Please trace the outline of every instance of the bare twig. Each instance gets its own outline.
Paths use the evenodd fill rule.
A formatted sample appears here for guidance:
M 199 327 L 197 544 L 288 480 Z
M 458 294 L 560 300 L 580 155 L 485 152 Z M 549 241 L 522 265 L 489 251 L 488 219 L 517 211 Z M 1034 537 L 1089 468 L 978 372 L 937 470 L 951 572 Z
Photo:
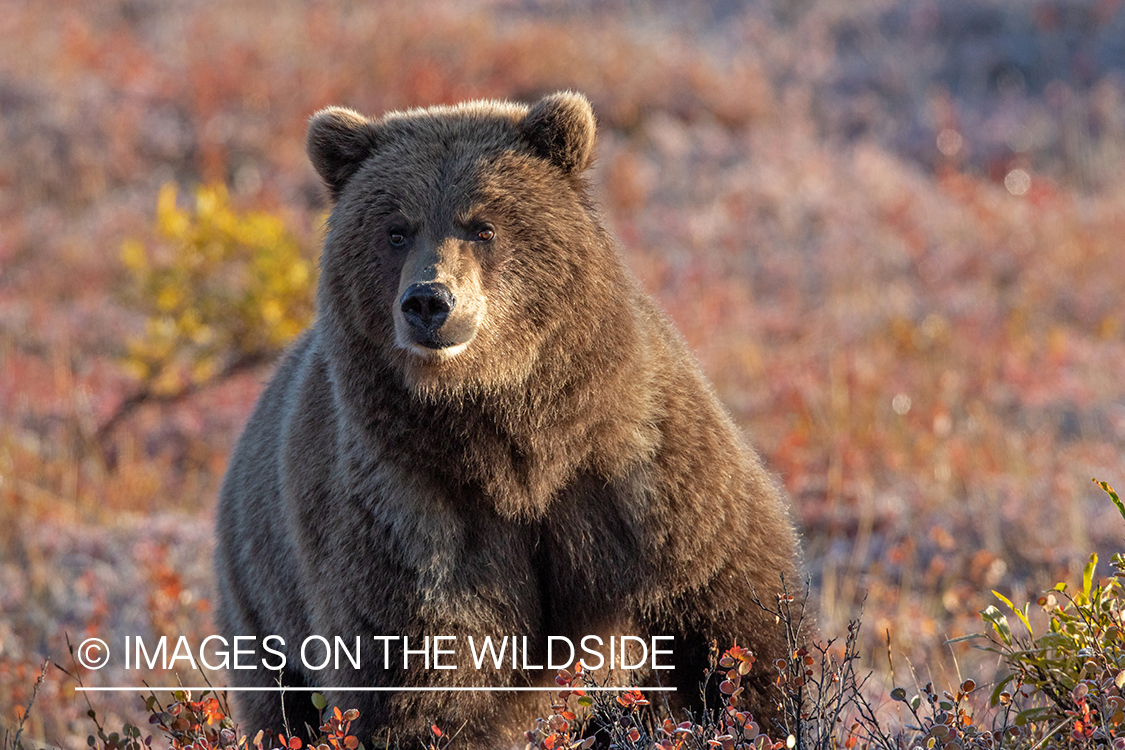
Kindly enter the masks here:
M 25 723 L 35 701 L 39 690 L 45 679 L 46 672 L 49 664 L 49 660 L 45 660 L 41 667 L 40 673 L 32 690 L 32 693 L 26 705 L 18 723 L 11 746 L 12 750 L 21 750 L 20 739 L 24 729 Z
M 181 401 L 242 372 L 255 368 L 272 360 L 277 352 L 258 351 L 244 354 L 232 361 L 213 377 L 202 383 L 190 383 L 175 391 L 164 393 L 155 391 L 151 379 L 138 390 L 124 399 L 113 413 L 96 431 L 91 439 L 91 443 L 108 463 L 109 449 L 109 438 L 119 425 L 141 407 L 148 404 L 173 404 Z

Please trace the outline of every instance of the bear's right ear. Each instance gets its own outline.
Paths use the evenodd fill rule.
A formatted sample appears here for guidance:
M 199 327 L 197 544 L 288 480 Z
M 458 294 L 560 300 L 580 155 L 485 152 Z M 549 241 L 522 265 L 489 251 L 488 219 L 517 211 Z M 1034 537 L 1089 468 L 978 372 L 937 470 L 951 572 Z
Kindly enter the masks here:
M 317 112 L 310 120 L 306 140 L 306 147 L 311 163 L 325 182 L 334 201 L 338 198 L 344 186 L 378 144 L 376 124 L 352 110 L 342 107 L 332 106 Z

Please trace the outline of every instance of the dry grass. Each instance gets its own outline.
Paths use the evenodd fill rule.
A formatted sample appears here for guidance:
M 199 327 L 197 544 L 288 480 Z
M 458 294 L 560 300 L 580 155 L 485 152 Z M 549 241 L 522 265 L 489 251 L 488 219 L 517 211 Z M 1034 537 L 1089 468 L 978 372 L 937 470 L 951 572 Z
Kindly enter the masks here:
M 1076 179 L 1065 158 L 1029 153 L 997 169 L 986 157 L 917 163 L 876 132 L 851 139 L 827 107 L 880 107 L 860 94 L 839 102 L 828 94 L 839 75 L 833 28 L 871 9 L 813 2 L 795 17 L 748 10 L 712 23 L 694 21 L 703 4 L 650 10 L 631 6 L 429 2 L 406 12 L 388 4 L 99 3 L 74 0 L 58 15 L 37 4 L 0 3 L 0 226 L 0 721 L 16 724 L 44 657 L 65 661 L 64 636 L 207 633 L 211 515 L 226 456 L 269 369 L 241 376 L 177 404 L 142 409 L 114 433 L 112 469 L 87 444 L 135 384 L 120 360 L 141 319 L 120 296 L 127 277 L 118 257 L 125 237 L 149 238 L 158 185 L 226 182 L 237 204 L 277 212 L 314 252 L 322 198 L 302 150 L 305 119 L 319 106 L 340 102 L 368 112 L 482 96 L 529 98 L 560 87 L 581 88 L 594 100 L 603 129 L 595 185 L 634 269 L 677 321 L 725 400 L 793 497 L 803 527 L 824 631 L 838 634 L 866 596 L 864 652 L 873 668 L 887 670 L 887 632 L 900 683 L 907 658 L 923 681 L 959 683 L 944 639 L 982 630 L 977 614 L 996 587 L 1021 602 L 1060 578 L 1073 577 L 1090 550 L 1120 550 L 1123 529 L 1089 477 L 1121 485 L 1125 431 L 1124 193 L 1119 180 Z M 71 682 L 52 670 L 24 731 L 34 741 L 81 747 L 89 728 Z M 1076 90 L 1059 119 L 1089 104 L 1111 125 L 1125 118 L 1108 76 L 1088 96 Z M 949 95 L 911 91 L 930 108 L 912 114 L 936 132 L 951 123 Z M 1100 130 L 1098 174 L 1119 175 L 1121 143 L 1109 126 Z M 1002 184 L 1007 169 L 1021 165 L 1032 173 L 1030 191 L 1016 196 Z M 135 696 L 102 699 L 100 714 L 127 718 L 138 706 Z M 990 673 L 958 646 L 962 671 Z

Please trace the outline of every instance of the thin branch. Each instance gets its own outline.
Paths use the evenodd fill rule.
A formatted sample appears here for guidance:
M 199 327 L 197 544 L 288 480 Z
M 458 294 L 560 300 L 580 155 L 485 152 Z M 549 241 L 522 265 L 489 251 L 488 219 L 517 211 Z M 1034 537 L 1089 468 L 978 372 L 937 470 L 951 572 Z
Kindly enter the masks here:
M 20 738 L 24 729 L 25 723 L 37 696 L 39 690 L 45 679 L 45 675 L 49 664 L 49 660 L 45 660 L 42 664 L 40 674 L 36 681 L 29 700 L 20 718 L 14 737 L 12 745 L 12 750 L 20 750 Z
M 269 362 L 276 356 L 276 352 L 257 351 L 245 354 L 235 359 L 214 376 L 204 382 L 188 384 L 173 392 L 163 393 L 154 391 L 151 380 L 145 383 L 140 389 L 124 399 L 114 412 L 96 431 L 90 440 L 104 459 L 109 455 L 109 439 L 118 426 L 142 406 L 149 404 L 171 404 L 179 402 L 231 377 Z

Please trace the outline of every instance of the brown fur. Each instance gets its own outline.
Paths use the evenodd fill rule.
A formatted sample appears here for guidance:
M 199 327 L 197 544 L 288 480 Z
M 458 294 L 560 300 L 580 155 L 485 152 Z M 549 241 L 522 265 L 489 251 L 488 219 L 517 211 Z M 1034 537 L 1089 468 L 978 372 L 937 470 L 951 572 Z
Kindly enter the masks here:
M 223 485 L 218 524 L 219 621 L 225 635 L 283 635 L 291 663 L 282 678 L 287 685 L 551 685 L 553 673 L 487 669 L 384 671 L 370 646 L 370 635 L 495 636 L 674 635 L 675 670 L 657 675 L 679 689 L 672 703 L 697 707 L 708 642 L 749 645 L 760 657 L 747 692 L 758 718 L 773 712 L 763 692 L 784 646 L 782 631 L 751 601 L 750 584 L 768 601 L 779 588 L 779 573 L 798 585 L 798 544 L 784 501 L 724 410 L 677 333 L 630 276 L 587 193 L 582 173 L 593 157 L 594 121 L 588 102 L 577 94 L 555 94 L 530 107 L 492 101 L 389 114 L 375 122 L 336 107 L 317 114 L 309 128 L 309 155 L 336 200 L 324 248 L 316 324 L 284 359 L 246 428 Z M 426 736 L 432 721 L 451 731 L 465 723 L 465 746 L 510 746 L 545 704 L 542 694 L 429 693 L 329 693 L 332 702 L 361 709 L 361 733 L 390 731 L 407 746 Z M 314 673 L 297 668 L 295 655 L 305 635 L 364 635 L 364 670 Z M 399 299 L 415 283 L 445 283 L 458 300 L 428 346 L 404 319 Z M 278 696 L 253 692 L 240 698 L 244 729 L 281 725 Z M 275 685 L 276 675 L 261 670 L 232 672 L 240 685 Z M 289 694 L 288 717 L 298 727 L 309 697 Z M 455 357 L 435 348 L 465 344 Z

